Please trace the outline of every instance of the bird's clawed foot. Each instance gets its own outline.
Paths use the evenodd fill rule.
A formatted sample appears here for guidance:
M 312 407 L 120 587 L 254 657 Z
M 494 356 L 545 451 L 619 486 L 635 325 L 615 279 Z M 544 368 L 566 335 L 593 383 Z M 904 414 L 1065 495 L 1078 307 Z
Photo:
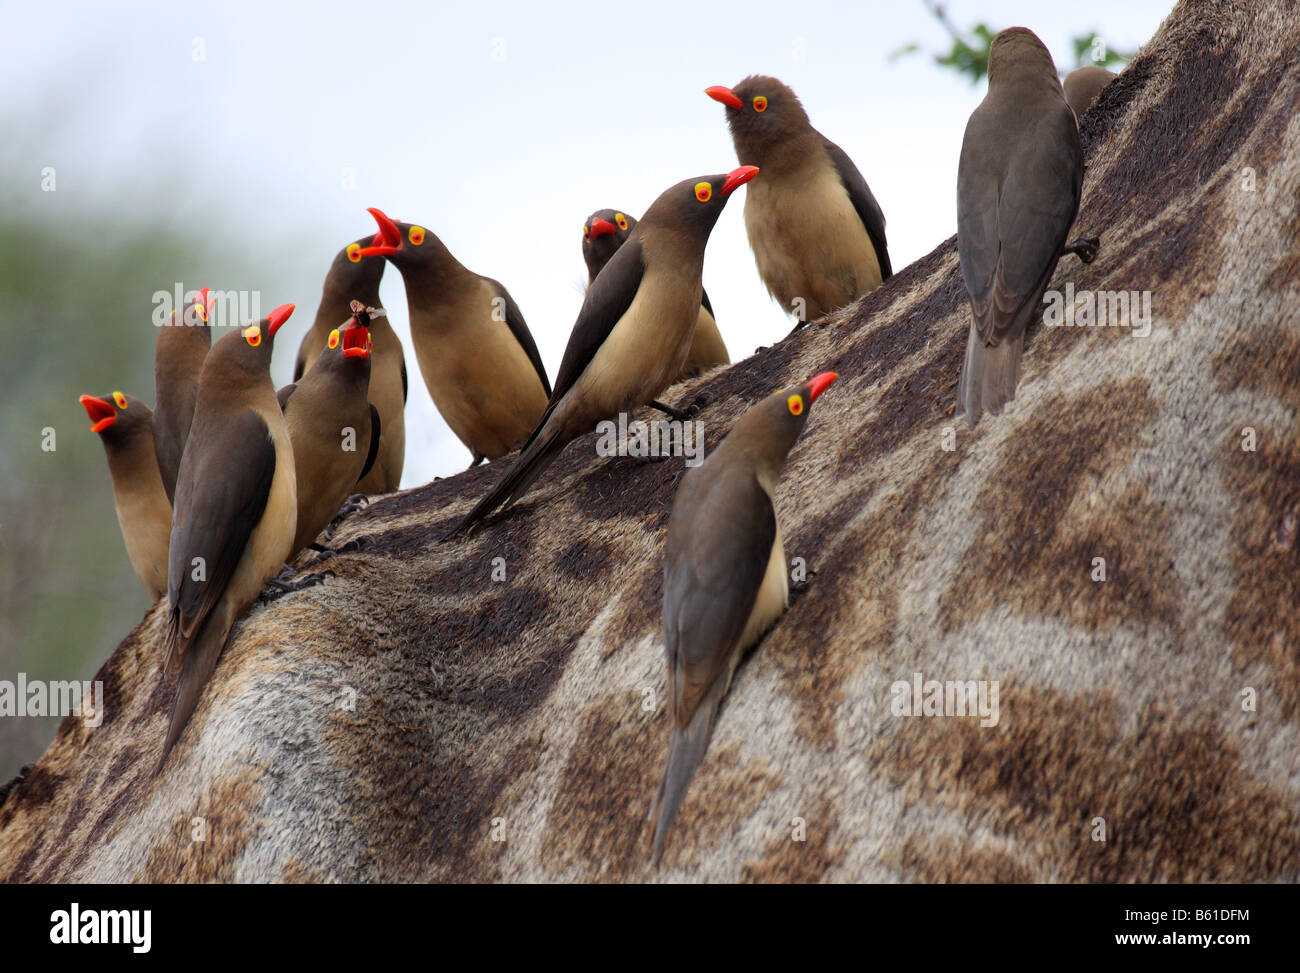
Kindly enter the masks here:
M 285 580 L 286 571 L 292 575 L 292 570 L 286 566 L 279 577 L 270 580 L 257 600 L 264 604 L 269 604 L 285 595 L 312 587 L 323 582 L 326 577 L 332 576 L 332 572 L 323 572 L 315 573 L 290 581 Z
M 355 538 L 335 548 L 328 548 L 311 545 L 320 552 L 317 557 L 313 559 L 304 566 L 303 570 L 311 570 L 327 560 L 338 555 L 352 553 L 362 550 L 370 546 L 374 542 L 369 535 L 363 535 Z
M 675 421 L 683 421 L 691 419 L 698 415 L 709 402 L 708 396 L 704 393 L 699 393 L 685 409 L 678 409 L 656 400 L 652 400 L 648 403 L 650 407 L 662 412 Z
M 358 493 L 353 495 L 346 500 L 322 533 L 327 541 L 331 538 L 338 525 L 350 515 L 366 507 L 370 501 L 365 494 Z M 308 545 L 314 550 L 321 551 L 326 549 L 315 542 Z
M 369 499 L 367 495 L 362 493 L 357 493 L 349 497 L 343 504 L 331 522 L 330 526 L 333 526 L 352 514 L 365 508 L 369 503 Z
M 481 464 L 486 458 L 483 454 L 474 451 L 472 454 L 472 461 L 466 469 L 471 470 Z
M 1099 250 L 1099 236 L 1089 238 L 1080 238 L 1064 247 L 1061 255 L 1076 254 L 1083 263 L 1090 264 L 1096 257 Z
M 789 586 L 789 602 L 791 606 L 806 593 L 811 583 L 811 577 L 807 577 L 801 580 L 791 582 Z M 808 570 L 808 576 L 815 575 L 816 571 Z

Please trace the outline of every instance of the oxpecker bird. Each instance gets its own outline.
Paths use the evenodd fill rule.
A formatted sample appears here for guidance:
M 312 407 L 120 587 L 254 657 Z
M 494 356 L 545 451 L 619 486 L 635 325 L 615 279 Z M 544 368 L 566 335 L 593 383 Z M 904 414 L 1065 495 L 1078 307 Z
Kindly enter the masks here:
M 1114 72 L 1096 65 L 1091 65 L 1077 68 L 1065 77 L 1063 84 L 1064 95 L 1076 117 L 1081 119 L 1086 110 L 1092 105 L 1105 87 L 1117 76 Z
M 752 407 L 701 466 L 686 470 L 675 498 L 667 530 L 664 569 L 663 622 L 669 693 L 670 745 L 664 773 L 651 806 L 650 819 L 654 824 L 652 861 L 658 861 L 666 835 L 709 744 L 719 707 L 742 657 L 786 610 L 788 603 L 787 568 L 773 494 L 785 459 L 801 432 L 812 404 L 838 376 L 827 371 L 796 387 L 779 390 Z
M 203 363 L 211 345 L 211 325 L 209 320 L 213 304 L 209 288 L 198 291 L 198 298 L 173 314 L 159 330 L 155 353 L 155 389 L 154 436 L 157 461 L 169 504 L 174 498 L 175 486 L 182 455 L 193 417 L 199 377 Z
M 622 211 L 607 209 L 594 212 L 584 224 L 582 253 L 589 272 L 588 287 L 616 250 L 626 241 L 638 221 Z M 717 366 L 730 364 L 729 354 L 718 329 L 707 291 L 702 291 L 702 301 L 691 346 L 685 363 L 675 382 L 695 377 Z
M 648 403 L 683 419 L 685 415 L 654 400 L 680 373 L 688 353 L 702 302 L 702 263 L 708 238 L 731 193 L 759 173 L 755 166 L 742 166 L 733 172 L 684 180 L 660 195 L 589 287 L 567 345 L 546 411 L 511 468 L 451 532 L 461 533 L 493 511 L 516 500 L 570 441 L 594 429 L 598 422 Z
M 92 423 L 90 429 L 99 435 L 107 456 L 117 516 L 131 565 L 152 600 L 157 601 L 166 589 L 169 538 L 171 529 L 171 506 L 164 488 L 155 452 L 153 412 L 143 403 L 118 391 L 103 397 L 81 396 L 80 401 Z
M 274 336 L 294 309 L 292 303 L 275 308 L 266 319 L 220 338 L 206 357 L 200 378 L 194 421 L 184 451 L 177 483 L 169 556 L 168 583 L 169 610 L 165 631 L 165 668 L 170 673 L 180 666 L 179 679 L 159 769 L 188 721 L 218 661 L 234 622 L 256 599 L 266 582 L 276 577 L 289 556 L 295 535 L 297 507 L 293 446 L 269 371 Z
M 1041 312 L 1043 296 L 1061 254 L 1072 251 L 1088 262 L 1095 256 L 1097 240 L 1083 240 L 1064 246 L 1080 203 L 1083 163 L 1075 115 L 1066 102 L 1052 58 L 1040 40 L 1026 28 L 1012 28 L 997 34 L 990 48 L 987 95 L 968 120 L 960 156 L 957 199 L 959 263 L 972 308 L 972 321 L 958 388 L 956 410 L 973 427 L 985 410 L 997 414 L 1014 397 L 1019 378 L 1024 335 L 1032 318 Z
M 290 558 L 309 545 L 333 518 L 374 462 L 381 438 L 381 419 L 376 407 L 367 398 L 371 372 L 372 341 L 365 309 L 357 302 L 357 311 L 344 328 L 329 332 L 322 352 L 298 381 L 281 389 L 277 397 L 283 409 L 293 447 L 297 497 L 297 528 Z
M 430 396 L 443 419 L 472 454 L 471 466 L 517 449 L 540 419 L 551 389 L 537 349 L 520 309 L 502 284 L 467 270 L 433 233 L 421 226 L 390 220 L 381 210 L 370 208 L 384 242 L 361 248 L 362 258 L 385 257 L 403 274 L 410 314 L 410 328 L 416 356 Z
M 755 75 L 745 79 L 733 89 L 722 86 L 707 87 L 706 94 L 723 104 L 739 162 L 761 167 L 765 177 L 748 192 L 744 209 L 747 232 L 761 278 L 771 295 L 803 324 L 844 306 L 877 287 L 892 274 L 886 239 L 884 215 L 868 184 L 846 153 L 811 126 L 807 113 L 793 91 L 776 78 Z
M 361 250 L 370 246 L 396 245 L 401 241 L 395 229 L 383 227 L 380 232 L 352 242 L 335 256 L 324 281 L 321 300 L 313 324 L 300 343 L 292 380 L 298 382 L 325 347 L 332 331 L 343 328 L 353 315 L 351 304 L 356 300 L 368 308 L 371 318 L 368 324 L 373 344 L 370 360 L 369 401 L 378 409 L 382 430 L 373 466 L 356 488 L 358 492 L 370 494 L 393 492 L 399 488 L 404 462 L 405 439 L 404 416 L 408 384 L 403 348 L 381 305 L 379 288 L 386 262 L 378 259 L 362 259 Z

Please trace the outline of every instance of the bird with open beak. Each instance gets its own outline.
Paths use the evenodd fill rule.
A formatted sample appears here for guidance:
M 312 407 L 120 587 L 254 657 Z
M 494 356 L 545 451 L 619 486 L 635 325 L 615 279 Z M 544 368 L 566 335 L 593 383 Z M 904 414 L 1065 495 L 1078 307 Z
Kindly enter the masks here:
M 392 492 L 399 488 L 404 465 L 405 438 L 404 415 L 408 386 L 403 346 L 385 314 L 374 313 L 368 327 L 374 345 L 370 355 L 369 401 L 377 408 L 383 430 L 373 466 L 357 486 L 357 492 L 372 494 Z M 351 307 L 355 300 L 377 312 L 382 310 L 379 289 L 386 261 L 361 257 L 362 248 L 398 242 L 395 232 L 387 237 L 378 232 L 352 242 L 336 254 L 327 273 L 315 319 L 300 343 L 293 375 L 294 383 L 302 378 L 326 346 L 331 333 L 346 326 L 353 313 Z
M 659 859 L 667 832 L 708 747 L 720 705 L 741 659 L 786 610 L 789 596 L 786 563 L 773 493 L 786 458 L 805 425 L 812 404 L 838 376 L 826 371 L 797 387 L 780 390 L 751 407 L 703 464 L 685 472 L 675 498 L 667 530 L 664 567 L 663 625 L 668 675 L 670 735 L 668 760 L 648 817 L 653 823 L 652 862 Z
M 717 85 L 706 89 L 708 96 L 723 104 L 739 162 L 762 167 L 765 178 L 747 194 L 744 213 L 747 232 L 760 275 L 770 294 L 802 323 L 815 320 L 873 290 L 893 274 L 886 243 L 884 214 L 865 179 L 846 153 L 813 127 L 796 93 L 776 78 L 755 74 L 732 88 Z
M 419 225 L 390 220 L 380 209 L 370 208 L 384 242 L 360 249 L 362 258 L 384 257 L 401 271 L 406 290 L 413 346 L 424 381 L 437 410 L 472 455 L 471 467 L 514 450 L 525 440 L 544 410 L 551 388 L 534 341 L 519 308 L 502 283 L 465 269 L 436 235 Z
M 168 550 L 172 513 L 159 470 L 155 449 L 153 413 L 145 404 L 119 391 L 99 398 L 83 394 L 79 400 L 92 422 L 91 431 L 99 435 L 107 456 L 117 516 L 131 566 L 152 600 L 157 601 L 166 589 Z
M 637 223 L 636 219 L 622 211 L 607 209 L 594 212 L 584 224 L 582 253 L 589 272 L 588 287 L 615 252 L 627 239 Z M 685 363 L 675 382 L 695 377 L 717 366 L 730 364 L 729 354 L 718 329 L 707 291 L 702 290 L 702 301 L 691 346 Z
M 289 559 L 309 545 L 333 518 L 373 465 L 381 439 L 381 417 L 376 407 L 368 401 L 373 343 L 367 310 L 356 301 L 353 315 L 342 329 L 333 329 L 326 338 L 325 347 L 298 381 L 281 389 L 277 396 L 285 416 L 293 449 L 297 497 L 297 529 Z
M 274 337 L 295 307 L 290 303 L 274 309 L 265 319 L 222 337 L 209 352 L 200 375 L 194 420 L 185 447 L 178 477 L 169 550 L 168 589 L 169 608 L 165 626 L 165 670 L 181 669 L 159 766 L 160 770 L 193 712 L 223 650 L 233 624 L 257 598 L 266 583 L 277 576 L 289 555 L 296 531 L 297 501 L 293 447 L 269 372 Z
M 595 429 L 598 422 L 648 403 L 680 419 L 687 415 L 655 401 L 680 373 L 689 350 L 702 303 L 702 266 L 707 240 L 730 195 L 758 173 L 757 167 L 743 166 L 729 173 L 685 179 L 660 195 L 590 285 L 568 342 L 550 400 L 540 421 L 511 468 L 451 531 L 453 535 L 463 532 L 497 509 L 512 504 L 573 439 Z

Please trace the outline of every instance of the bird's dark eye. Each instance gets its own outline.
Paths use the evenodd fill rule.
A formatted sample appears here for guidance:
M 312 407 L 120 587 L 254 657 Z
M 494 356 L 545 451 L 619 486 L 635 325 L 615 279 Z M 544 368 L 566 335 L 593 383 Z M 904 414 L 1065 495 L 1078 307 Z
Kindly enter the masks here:
M 768 106 L 768 102 L 765 96 L 757 96 L 752 100 L 753 109 L 757 112 L 764 112 Z
M 703 202 L 707 202 L 711 198 L 712 192 L 712 188 L 709 182 L 705 181 L 696 184 L 695 188 L 695 195 L 698 201 Z
M 618 213 L 615 218 L 616 223 L 619 229 L 625 231 L 628 227 L 628 221 L 624 214 Z
M 126 397 L 119 391 L 115 391 L 113 394 L 113 398 L 115 403 L 120 410 L 126 410 L 128 407 L 128 403 Z
M 789 410 L 792 415 L 800 415 L 803 410 L 803 399 L 800 394 L 796 393 L 788 397 L 787 402 Z
M 590 240 L 590 227 L 584 224 L 583 231 L 583 236 L 584 240 Z
M 362 258 L 360 253 L 361 247 L 357 244 L 354 243 L 349 245 L 346 249 L 348 260 L 354 263 L 359 262 Z

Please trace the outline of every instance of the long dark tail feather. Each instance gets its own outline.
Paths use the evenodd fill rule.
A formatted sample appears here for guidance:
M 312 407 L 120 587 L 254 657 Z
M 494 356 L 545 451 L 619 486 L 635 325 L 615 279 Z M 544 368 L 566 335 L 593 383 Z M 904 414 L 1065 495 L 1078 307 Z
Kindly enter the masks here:
M 557 430 L 539 437 L 535 436 L 501 480 L 452 528 L 447 537 L 451 538 L 462 535 L 499 507 L 507 507 L 523 493 L 549 465 L 570 440 Z
M 650 819 L 655 822 L 651 860 L 651 865 L 658 865 L 667 833 L 680 808 L 688 788 L 700 764 L 709 744 L 718 708 L 727 687 L 727 680 L 719 678 L 701 702 L 687 727 L 683 730 L 673 725 L 668 759 L 663 776 L 650 811 Z
M 190 719 L 215 668 L 229 634 L 229 627 L 215 612 L 209 618 L 195 641 L 184 654 L 168 728 L 161 757 L 154 773 L 160 772 L 179 737 Z
M 985 346 L 972 325 L 969 333 L 966 354 L 959 382 L 956 407 L 956 416 L 965 416 L 970 427 L 974 427 L 985 410 L 998 416 L 1006 403 L 1013 400 L 1020 376 L 1023 337 L 1010 338 L 995 346 Z

